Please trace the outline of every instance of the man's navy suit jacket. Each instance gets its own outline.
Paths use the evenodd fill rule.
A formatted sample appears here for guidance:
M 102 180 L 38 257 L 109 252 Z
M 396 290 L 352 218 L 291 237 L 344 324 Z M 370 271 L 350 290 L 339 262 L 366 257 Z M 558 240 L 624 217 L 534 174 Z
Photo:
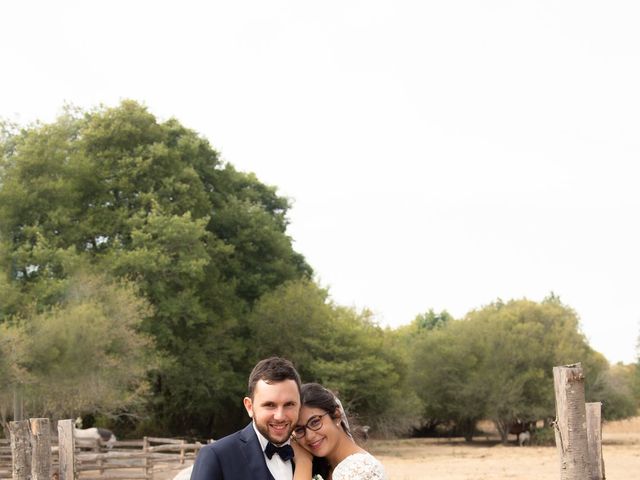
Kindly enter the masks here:
M 191 480 L 274 480 L 266 464 L 265 457 L 251 422 L 247 427 L 241 430 L 203 447 L 198 453 L 191 476 Z

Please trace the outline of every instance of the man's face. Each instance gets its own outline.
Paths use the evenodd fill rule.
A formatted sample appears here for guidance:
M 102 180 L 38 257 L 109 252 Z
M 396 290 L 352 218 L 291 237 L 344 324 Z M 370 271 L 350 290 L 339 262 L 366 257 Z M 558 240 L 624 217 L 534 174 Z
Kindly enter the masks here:
M 292 380 L 286 380 L 270 384 L 260 379 L 255 386 L 253 400 L 248 397 L 244 397 L 244 404 L 249 416 L 253 418 L 259 432 L 270 441 L 275 444 L 281 444 L 287 441 L 297 421 L 300 405 L 300 396 L 297 384 Z

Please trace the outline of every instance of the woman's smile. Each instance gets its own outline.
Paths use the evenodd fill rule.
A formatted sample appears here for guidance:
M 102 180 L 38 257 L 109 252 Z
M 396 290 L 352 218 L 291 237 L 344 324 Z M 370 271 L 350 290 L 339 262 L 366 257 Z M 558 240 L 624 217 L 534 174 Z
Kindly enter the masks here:
M 306 444 L 310 447 L 309 448 L 315 451 L 319 450 L 323 444 L 324 438 L 320 438 L 312 442 L 309 442 Z

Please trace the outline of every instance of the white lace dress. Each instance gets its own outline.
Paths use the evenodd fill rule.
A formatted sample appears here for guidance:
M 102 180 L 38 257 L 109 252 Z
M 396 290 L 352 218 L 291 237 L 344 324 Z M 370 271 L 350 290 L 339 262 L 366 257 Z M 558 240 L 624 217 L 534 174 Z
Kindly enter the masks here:
M 367 453 L 356 453 L 347 457 L 335 467 L 332 473 L 332 480 L 388 480 L 382 465 L 376 458 Z

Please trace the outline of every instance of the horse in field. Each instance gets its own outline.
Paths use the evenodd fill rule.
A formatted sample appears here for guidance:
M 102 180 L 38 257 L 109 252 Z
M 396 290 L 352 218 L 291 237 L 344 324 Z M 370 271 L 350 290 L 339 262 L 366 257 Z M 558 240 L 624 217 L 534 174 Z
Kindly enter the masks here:
M 78 417 L 75 422 L 74 431 L 74 437 L 77 439 L 84 439 L 88 440 L 99 441 L 101 445 L 105 445 L 107 448 L 111 449 L 117 440 L 116 436 L 108 429 L 98 428 L 93 427 L 93 428 L 82 429 L 82 421 L 81 417 Z
M 518 443 L 520 446 L 524 446 L 530 444 L 531 442 L 531 435 L 530 431 L 526 430 L 518 434 Z

